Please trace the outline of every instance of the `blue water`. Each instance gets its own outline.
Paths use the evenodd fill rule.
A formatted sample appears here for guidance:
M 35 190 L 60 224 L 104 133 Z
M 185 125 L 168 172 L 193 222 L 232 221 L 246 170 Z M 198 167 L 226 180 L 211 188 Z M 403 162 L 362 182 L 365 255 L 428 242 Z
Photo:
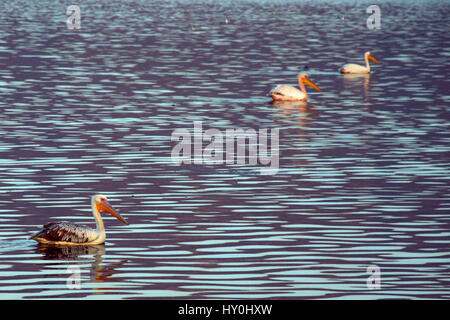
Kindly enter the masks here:
M 450 298 L 450 294 L 449 89 L 449 3 L 444 1 L 392 1 L 381 4 L 381 30 L 370 30 L 366 27 L 368 1 L 130 1 L 82 1 L 80 30 L 67 30 L 66 4 L 49 1 L 2 1 L 0 7 L 0 299 L 82 298 L 105 299 L 193 298 L 314 299 Z M 171 161 L 172 133 L 177 129 L 193 129 L 194 121 L 202 121 L 204 129 L 279 129 L 280 163 L 277 175 L 259 175 L 260 165 L 176 165 Z M 130 227 L 106 216 L 107 242 L 101 246 L 44 247 L 26 239 L 46 222 L 64 220 L 93 226 L 89 198 L 98 192 L 107 195 L 112 205 L 130 222 Z M 297 73 L 304 72 L 322 89 L 320 93 L 308 87 L 309 103 L 272 104 L 266 94 L 276 84 L 296 85 Z M 381 62 L 366 76 L 343 76 L 337 71 L 344 63 L 362 63 L 365 50 Z M 368 266 L 379 267 L 380 288 L 368 287 Z M 69 289 L 70 267 L 80 268 L 80 289 Z

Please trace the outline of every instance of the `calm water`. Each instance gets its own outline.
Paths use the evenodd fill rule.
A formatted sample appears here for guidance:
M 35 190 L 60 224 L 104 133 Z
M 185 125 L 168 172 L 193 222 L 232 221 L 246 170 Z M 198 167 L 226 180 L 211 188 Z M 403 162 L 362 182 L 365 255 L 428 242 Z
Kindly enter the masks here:
M 70 1 L 2 1 L 0 8 L 0 299 L 78 298 L 107 299 L 183 298 L 198 299 L 247 298 L 329 298 L 333 299 L 386 298 L 450 298 L 450 200 L 449 25 L 450 3 L 442 1 L 395 1 L 381 4 L 381 30 L 368 30 L 366 25 L 368 1 L 132 1 L 81 1 L 81 30 L 66 29 L 66 9 Z M 180 128 L 192 129 L 197 119 L 206 128 L 280 129 L 280 168 L 277 175 L 259 175 L 259 165 L 173 165 L 171 133 Z M 130 227 L 106 216 L 107 243 L 99 247 L 42 247 L 27 238 L 46 222 L 62 220 L 93 225 L 89 200 L 94 193 L 103 193 L 130 223 Z M 305 70 L 323 92 L 311 90 L 308 104 L 272 104 L 265 95 L 275 84 L 296 84 L 296 74 Z M 369 50 L 380 62 L 370 76 L 344 77 L 336 71 L 346 62 L 363 63 L 363 52 Z M 381 289 L 369 290 L 367 266 L 377 265 L 381 272 Z M 81 268 L 81 290 L 67 288 L 68 266 Z

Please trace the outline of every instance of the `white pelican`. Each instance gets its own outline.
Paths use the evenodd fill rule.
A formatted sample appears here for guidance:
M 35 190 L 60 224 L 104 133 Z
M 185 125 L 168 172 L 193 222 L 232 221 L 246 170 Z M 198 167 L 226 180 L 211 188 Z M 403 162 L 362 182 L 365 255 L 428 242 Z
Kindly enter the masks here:
M 371 54 L 370 52 L 365 52 L 364 56 L 365 58 L 365 62 L 366 66 L 365 67 L 360 65 L 354 64 L 345 64 L 340 70 L 341 73 L 359 73 L 357 74 L 366 73 L 370 73 L 370 65 L 368 60 L 370 59 L 371 60 L 377 64 L 379 63 Z
M 269 96 L 275 101 L 307 101 L 307 93 L 304 84 L 308 85 L 320 92 L 321 91 L 313 82 L 309 80 L 308 76 L 303 73 L 298 75 L 298 79 L 300 90 L 294 87 L 285 85 L 279 85 L 274 88 L 270 91 Z
M 92 245 L 105 243 L 106 235 L 100 212 L 106 212 L 117 218 L 122 222 L 128 225 L 128 222 L 120 216 L 118 212 L 110 205 L 106 197 L 102 195 L 94 195 L 91 199 L 92 209 L 93 215 L 96 220 L 97 229 L 93 229 L 88 227 L 76 225 L 69 222 L 52 222 L 44 225 L 42 230 L 29 238 L 29 239 L 38 241 L 39 243 L 68 245 Z

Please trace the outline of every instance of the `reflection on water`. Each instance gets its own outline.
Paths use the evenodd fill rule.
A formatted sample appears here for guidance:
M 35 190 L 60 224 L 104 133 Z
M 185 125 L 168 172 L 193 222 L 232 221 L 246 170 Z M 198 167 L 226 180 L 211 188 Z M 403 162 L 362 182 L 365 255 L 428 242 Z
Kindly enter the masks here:
M 285 114 L 290 114 L 293 112 L 298 111 L 302 113 L 312 112 L 311 111 L 311 109 L 306 101 L 273 101 L 272 104 L 281 111 L 287 113 Z
M 42 254 L 42 258 L 46 260 L 83 260 L 83 256 L 89 255 L 95 256 L 99 261 L 105 253 L 105 245 L 76 245 L 72 246 L 66 245 L 54 245 L 38 244 L 36 250 L 37 253 Z
M 282 114 L 285 121 L 287 120 L 292 121 L 297 121 L 299 126 L 304 127 L 302 126 L 307 126 L 310 121 L 315 117 L 316 113 L 313 105 L 307 102 L 301 101 L 275 101 L 271 104 L 278 110 L 279 114 Z
M 371 88 L 377 84 L 377 79 L 373 80 L 369 74 L 341 74 L 342 84 L 343 91 L 344 96 L 348 91 L 349 92 L 356 97 L 358 97 L 364 102 L 368 112 L 372 112 L 371 105 L 372 107 L 371 100 Z
M 364 93 L 367 95 L 368 92 L 370 87 L 369 88 L 370 82 L 370 74 L 344 74 L 342 75 L 343 85 L 344 89 L 351 91 L 352 91 L 359 88 L 363 89 Z
M 65 269 L 67 279 L 77 271 L 81 273 L 82 270 L 89 271 L 87 275 L 85 271 L 83 276 L 79 281 L 83 283 L 90 282 L 92 289 L 96 290 L 95 294 L 102 294 L 103 290 L 108 290 L 108 286 L 104 287 L 105 282 L 109 283 L 119 281 L 115 279 L 116 269 L 121 267 L 127 262 L 127 258 L 114 262 L 105 262 L 104 257 L 106 252 L 105 245 L 77 245 L 73 246 L 61 245 L 48 245 L 38 244 L 36 248 L 36 252 L 41 255 L 43 260 L 49 260 L 45 263 L 41 263 L 42 271 L 48 270 L 49 271 L 57 269 L 62 271 Z M 67 288 L 69 291 L 74 289 Z
M 95 0 L 82 5 L 81 31 L 66 30 L 66 8 L 31 0 L 25 8 L 17 0 L 0 2 L 0 64 L 0 285 L 0 298 L 276 298 L 449 298 L 450 232 L 448 185 L 450 147 L 448 77 L 445 67 L 449 56 L 442 48 L 446 36 L 448 3 L 414 2 L 414 12 L 403 1 L 383 4 L 382 30 L 366 29 L 365 2 L 343 1 L 326 5 L 307 2 L 239 1 L 214 3 L 208 6 L 196 1 L 114 3 Z M 280 128 L 280 168 L 277 175 L 261 176 L 258 167 L 247 165 L 203 165 L 175 166 L 171 160 L 173 130 L 190 127 L 200 119 L 206 127 L 224 130 L 231 128 Z M 94 193 L 105 193 L 131 225 L 122 227 L 113 217 L 104 217 L 107 239 L 104 246 L 46 247 L 25 239 L 46 222 L 62 220 L 95 226 L 88 202 Z M 295 84 L 295 76 L 306 69 L 323 92 L 310 92 L 308 103 L 272 103 L 265 95 L 275 83 Z M 356 76 L 338 74 L 338 67 L 370 49 L 380 62 L 370 75 Z M 381 290 L 367 288 L 367 266 L 378 265 L 381 271 Z M 70 265 L 81 269 L 81 289 L 73 290 L 67 287 Z

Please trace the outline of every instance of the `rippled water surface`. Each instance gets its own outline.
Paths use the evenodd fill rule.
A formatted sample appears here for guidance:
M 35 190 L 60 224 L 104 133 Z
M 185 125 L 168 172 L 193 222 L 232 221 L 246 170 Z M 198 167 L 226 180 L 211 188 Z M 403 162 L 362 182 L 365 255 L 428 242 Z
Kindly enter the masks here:
M 66 9 L 70 2 L 36 1 L 2 1 L 0 10 L 0 298 L 121 298 L 130 299 L 163 298 L 217 299 L 228 298 L 341 298 L 450 298 L 449 83 L 449 3 L 444 1 L 394 1 L 381 4 L 381 30 L 369 30 L 366 25 L 368 2 L 356 1 L 81 1 L 81 30 L 68 30 Z M 186 128 L 193 132 L 194 121 L 203 121 L 203 129 L 279 129 L 280 161 L 277 175 L 260 175 L 260 165 L 175 165 L 171 160 L 173 130 Z M 128 227 L 111 217 L 105 217 L 107 241 L 101 246 L 42 247 L 27 238 L 46 222 L 62 220 L 94 225 L 90 210 L 90 195 L 103 193 L 130 223 Z M 304 70 L 323 92 L 308 89 L 309 103 L 272 104 L 266 94 L 275 84 L 296 84 L 296 75 Z M 363 53 L 369 50 L 380 62 L 369 76 L 341 76 L 337 71 L 345 62 L 363 63 Z M 368 288 L 369 265 L 381 268 L 380 289 Z M 81 289 L 70 290 L 66 285 L 74 266 L 81 270 Z

